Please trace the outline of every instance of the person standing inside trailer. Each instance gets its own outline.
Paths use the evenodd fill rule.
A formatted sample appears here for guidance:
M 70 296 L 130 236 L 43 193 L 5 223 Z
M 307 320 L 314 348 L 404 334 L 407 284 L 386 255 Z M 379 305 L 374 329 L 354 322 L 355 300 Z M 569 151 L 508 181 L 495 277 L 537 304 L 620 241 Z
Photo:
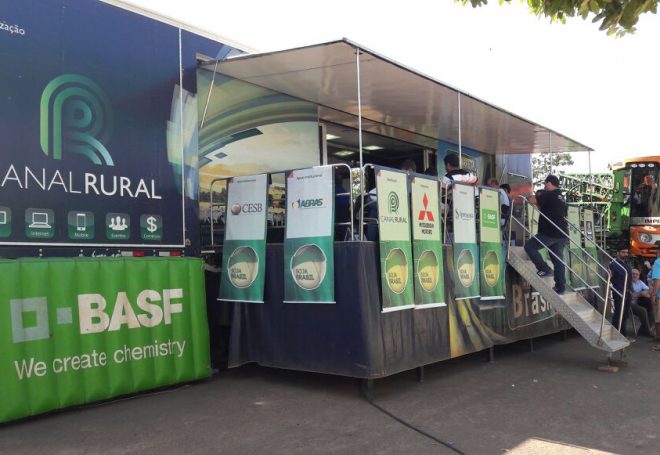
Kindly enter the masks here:
M 478 177 L 473 173 L 463 169 L 460 166 L 460 158 L 458 154 L 454 153 L 448 153 L 443 160 L 447 171 L 442 180 L 442 186 L 445 187 L 450 186 L 453 182 L 471 185 L 476 185 L 478 182 Z
M 567 213 L 566 201 L 561 193 L 559 179 L 554 175 L 548 175 L 544 182 L 545 191 L 536 198 L 541 215 L 538 222 L 538 233 L 524 244 L 524 248 L 529 257 L 536 267 L 538 276 L 543 277 L 551 275 L 553 271 L 539 253 L 542 248 L 547 248 L 550 253 L 550 258 L 553 264 L 555 285 L 553 290 L 559 294 L 565 293 L 565 267 L 563 262 L 564 248 L 568 240 L 567 236 L 568 230 L 566 217 Z
M 614 311 L 612 320 L 612 324 L 625 336 L 627 331 L 626 328 L 628 315 L 627 306 L 631 301 L 632 293 L 630 292 L 632 281 L 632 271 L 630 267 L 626 262 L 629 256 L 629 251 L 628 246 L 624 244 L 618 248 L 615 260 L 611 262 L 610 267 L 612 275 L 611 283 L 614 290 L 619 292 L 612 292 L 614 304 Z M 619 330 L 618 325 L 621 318 L 621 326 Z

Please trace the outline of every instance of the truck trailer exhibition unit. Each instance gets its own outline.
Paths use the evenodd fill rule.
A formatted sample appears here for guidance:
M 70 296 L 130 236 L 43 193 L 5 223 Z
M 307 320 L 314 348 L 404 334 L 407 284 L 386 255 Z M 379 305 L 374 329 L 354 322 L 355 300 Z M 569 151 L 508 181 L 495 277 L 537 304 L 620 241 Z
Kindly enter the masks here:
M 267 54 L 249 54 L 249 49 L 117 1 L 7 0 L 0 5 L 0 139 L 0 318 L 0 385 L 10 399 L 0 406 L 0 422 L 161 386 L 203 378 L 211 375 L 211 352 L 218 349 L 217 327 L 227 331 L 229 367 L 252 363 L 371 379 L 513 341 L 557 331 L 567 326 L 551 306 L 512 267 L 507 268 L 503 299 L 455 298 L 453 244 L 444 244 L 445 306 L 392 312 L 382 311 L 380 260 L 376 243 L 346 236 L 346 227 L 334 231 L 334 267 L 323 272 L 334 277 L 334 302 L 324 306 L 284 302 L 283 240 L 293 227 L 284 227 L 288 207 L 324 206 L 323 198 L 287 200 L 293 170 L 333 164 L 335 215 L 343 187 L 347 199 L 360 194 L 353 178 L 365 163 L 396 169 L 405 158 L 415 161 L 418 169 L 442 168 L 442 158 L 453 151 L 483 180 L 495 176 L 511 183 L 517 195 L 530 192 L 531 153 L 589 150 L 578 142 L 465 94 L 346 40 Z M 218 274 L 204 274 L 202 256 L 219 261 L 228 217 L 264 210 L 265 268 L 263 303 L 216 302 Z M 263 205 L 245 200 L 230 207 L 217 201 L 227 199 L 227 179 L 267 174 Z

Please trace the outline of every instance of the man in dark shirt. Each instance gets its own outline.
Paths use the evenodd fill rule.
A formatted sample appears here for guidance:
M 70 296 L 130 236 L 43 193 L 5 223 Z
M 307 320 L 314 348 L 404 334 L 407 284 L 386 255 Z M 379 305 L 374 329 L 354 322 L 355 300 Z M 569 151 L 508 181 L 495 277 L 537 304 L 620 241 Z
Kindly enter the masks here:
M 524 248 L 537 269 L 537 274 L 542 277 L 550 275 L 553 271 L 541 256 L 539 250 L 545 247 L 551 252 L 550 257 L 554 267 L 555 291 L 560 294 L 565 292 L 565 267 L 563 263 L 563 257 L 564 247 L 568 241 L 567 234 L 566 203 L 559 187 L 560 183 L 557 177 L 549 174 L 545 181 L 545 191 L 537 197 L 537 203 L 541 214 L 538 223 L 538 233 L 524 244 Z
M 610 268 L 612 275 L 611 282 L 612 288 L 618 292 L 612 292 L 614 304 L 614 311 L 612 320 L 612 324 L 618 329 L 621 316 L 623 309 L 623 316 L 621 320 L 621 326 L 620 331 L 622 335 L 626 336 L 626 328 L 628 313 L 627 309 L 630 304 L 631 299 L 630 286 L 631 288 L 632 271 L 630 267 L 626 262 L 629 255 L 628 245 L 623 245 L 618 249 L 616 259 L 610 263 Z M 625 296 L 625 306 L 624 308 L 622 296 Z

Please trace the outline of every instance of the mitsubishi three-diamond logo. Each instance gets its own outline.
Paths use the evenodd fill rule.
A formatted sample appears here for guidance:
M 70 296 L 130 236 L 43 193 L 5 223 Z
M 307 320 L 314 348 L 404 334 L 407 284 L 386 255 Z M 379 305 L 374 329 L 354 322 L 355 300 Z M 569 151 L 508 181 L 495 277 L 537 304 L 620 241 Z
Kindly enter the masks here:
M 432 211 L 428 210 L 428 205 L 429 201 L 427 196 L 425 192 L 422 200 L 423 206 L 423 210 L 420 210 L 418 218 L 418 221 L 423 221 L 426 219 L 431 222 L 435 222 L 434 217 Z

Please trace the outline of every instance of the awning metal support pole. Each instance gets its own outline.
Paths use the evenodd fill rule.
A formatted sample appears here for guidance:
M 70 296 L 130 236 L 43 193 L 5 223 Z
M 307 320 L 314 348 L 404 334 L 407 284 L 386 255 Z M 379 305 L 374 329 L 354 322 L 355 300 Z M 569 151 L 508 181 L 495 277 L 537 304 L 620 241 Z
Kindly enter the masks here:
M 359 151 L 360 181 L 360 201 L 361 199 L 360 208 L 360 240 L 364 240 L 364 222 L 363 224 L 364 212 L 363 208 L 364 202 L 364 188 L 365 190 L 364 181 L 365 177 L 363 169 L 364 164 L 363 161 L 363 149 L 362 126 L 361 90 L 360 79 L 360 49 L 356 47 L 356 78 L 358 110 L 358 129 Z
M 549 131 L 549 140 L 550 160 L 550 174 L 554 174 L 553 170 L 554 158 L 554 152 L 552 148 L 552 133 L 553 132 Z
M 458 137 L 459 159 L 459 166 L 462 170 L 462 135 L 461 112 L 461 93 L 457 91 L 458 101 Z

